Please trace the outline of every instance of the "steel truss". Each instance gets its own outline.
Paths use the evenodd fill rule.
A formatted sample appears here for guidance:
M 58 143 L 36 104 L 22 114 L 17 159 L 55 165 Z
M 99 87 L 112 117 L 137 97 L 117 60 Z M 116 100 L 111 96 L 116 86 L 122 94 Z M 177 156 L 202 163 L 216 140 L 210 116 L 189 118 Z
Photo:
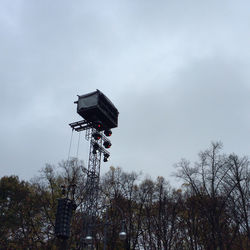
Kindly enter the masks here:
M 69 124 L 72 129 L 78 132 L 86 130 L 85 139 L 90 142 L 89 156 L 87 174 L 86 193 L 84 205 L 84 213 L 86 217 L 87 221 L 87 230 L 85 227 L 85 235 L 91 231 L 95 230 L 95 221 L 97 213 L 98 201 L 99 188 L 100 176 L 100 168 L 101 164 L 102 154 L 106 154 L 111 155 L 103 146 L 104 141 L 110 142 L 110 140 L 105 136 L 103 131 L 99 131 L 95 128 L 95 124 L 86 121 L 86 120 L 79 121 Z M 93 136 L 95 133 L 99 133 L 101 138 L 96 141 Z M 95 150 L 97 146 L 97 144 L 99 149 Z

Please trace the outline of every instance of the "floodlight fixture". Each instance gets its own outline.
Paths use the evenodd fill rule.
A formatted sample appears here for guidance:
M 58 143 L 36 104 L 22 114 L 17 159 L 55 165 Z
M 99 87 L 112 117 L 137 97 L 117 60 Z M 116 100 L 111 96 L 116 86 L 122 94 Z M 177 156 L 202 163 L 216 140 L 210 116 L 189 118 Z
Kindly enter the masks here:
M 98 149 L 99 149 L 99 147 L 98 143 L 94 143 L 93 146 L 93 154 L 96 154 Z
M 119 236 L 120 240 L 124 240 L 122 241 L 126 240 L 127 234 L 125 230 L 125 220 L 123 220 L 122 223 L 122 228 L 120 234 L 119 232 Z
M 110 154 L 106 153 L 104 153 L 104 160 L 102 161 L 107 162 L 109 157 L 110 157 Z
M 107 137 L 108 135 L 108 137 L 112 135 L 112 131 L 110 130 L 105 130 L 104 133 Z
M 104 141 L 103 146 L 106 148 L 110 148 L 112 144 L 111 143 L 110 141 Z
M 85 238 L 85 241 L 88 245 L 92 243 L 93 237 L 91 235 L 87 235 Z
M 101 139 L 102 135 L 100 133 L 96 132 L 97 133 L 93 133 L 92 135 L 95 140 L 97 140 Z
M 127 235 L 125 231 L 121 231 L 119 234 L 119 239 L 122 240 L 126 240 Z
M 102 131 L 103 129 L 103 127 L 102 122 L 98 121 L 97 121 L 93 123 L 94 128 L 99 131 Z
M 108 158 L 110 155 L 111 154 L 105 153 L 104 152 L 104 157 Z

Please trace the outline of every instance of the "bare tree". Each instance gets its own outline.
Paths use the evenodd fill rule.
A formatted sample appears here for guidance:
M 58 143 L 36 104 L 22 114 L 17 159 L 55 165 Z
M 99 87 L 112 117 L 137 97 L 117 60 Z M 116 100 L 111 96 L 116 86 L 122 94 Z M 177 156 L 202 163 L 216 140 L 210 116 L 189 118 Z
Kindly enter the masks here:
M 228 162 L 228 157 L 225 155 L 220 153 L 222 147 L 221 143 L 216 142 L 211 144 L 211 148 L 200 153 L 199 156 L 199 161 L 193 167 L 185 159 L 176 165 L 179 169 L 177 176 L 184 180 L 192 196 L 196 197 L 197 205 L 199 209 L 200 221 L 203 221 L 204 228 L 203 231 L 206 230 L 206 237 L 203 243 L 207 249 L 216 249 L 218 248 L 222 250 L 229 246 L 234 240 L 234 233 L 231 232 L 230 226 L 227 222 L 229 217 L 228 204 L 231 196 L 238 185 L 234 184 L 228 185 L 230 174 L 232 170 L 232 166 Z

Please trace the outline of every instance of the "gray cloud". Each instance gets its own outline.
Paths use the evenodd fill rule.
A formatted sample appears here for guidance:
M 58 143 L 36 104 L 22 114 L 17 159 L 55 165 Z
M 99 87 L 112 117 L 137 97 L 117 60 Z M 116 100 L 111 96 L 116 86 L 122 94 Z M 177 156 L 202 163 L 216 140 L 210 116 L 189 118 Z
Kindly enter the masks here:
M 127 95 L 127 100 L 123 100 L 120 124 L 120 130 L 125 131 L 127 136 L 123 138 L 123 134 L 117 135 L 117 141 L 123 141 L 120 145 L 124 154 L 120 156 L 119 161 L 124 162 L 128 168 L 133 169 L 135 164 L 140 169 L 158 175 L 162 173 L 169 175 L 174 169 L 170 167 L 179 159 L 185 157 L 195 160 L 198 152 L 203 149 L 213 140 L 221 140 L 225 145 L 226 152 L 236 152 L 240 154 L 248 154 L 249 144 L 248 140 L 246 140 L 249 130 L 250 121 L 248 113 L 248 107 L 250 103 L 249 97 L 250 91 L 248 83 L 241 76 L 241 68 L 236 67 L 228 62 L 230 58 L 215 57 L 207 60 L 194 61 L 188 66 L 178 72 L 178 77 L 171 86 L 159 89 L 154 89 L 146 95 L 139 96 L 131 92 Z

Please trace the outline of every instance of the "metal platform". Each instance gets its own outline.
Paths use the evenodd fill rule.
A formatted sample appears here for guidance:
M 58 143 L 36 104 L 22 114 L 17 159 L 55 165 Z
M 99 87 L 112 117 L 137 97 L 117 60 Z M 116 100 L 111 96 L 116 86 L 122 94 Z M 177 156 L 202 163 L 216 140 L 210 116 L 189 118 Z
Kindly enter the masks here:
M 69 126 L 73 129 L 78 132 L 89 129 L 90 128 L 93 126 L 90 122 L 87 122 L 86 120 L 83 120 L 75 122 L 69 124 Z

